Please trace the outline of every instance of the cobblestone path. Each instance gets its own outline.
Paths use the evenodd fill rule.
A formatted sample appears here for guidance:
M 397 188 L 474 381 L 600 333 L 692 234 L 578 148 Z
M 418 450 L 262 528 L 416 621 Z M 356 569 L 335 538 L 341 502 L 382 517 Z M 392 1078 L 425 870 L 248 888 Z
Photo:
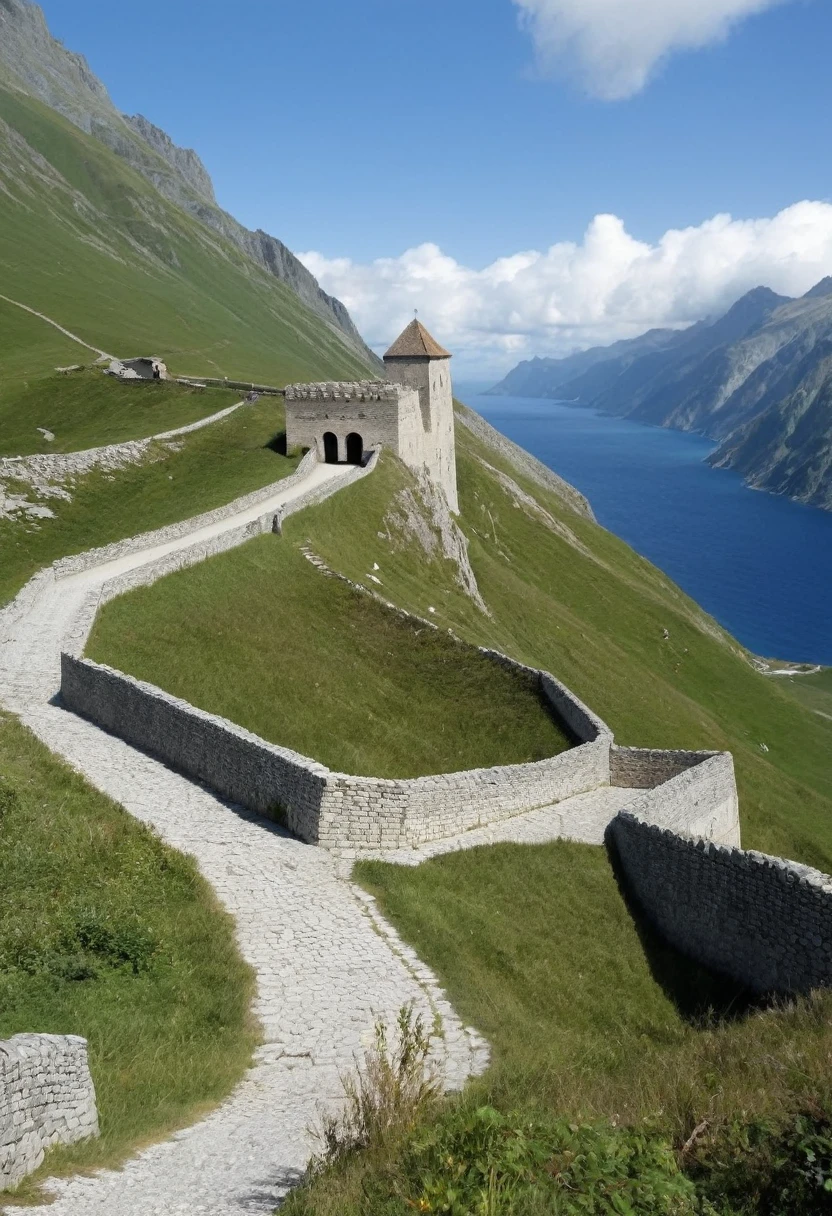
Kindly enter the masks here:
M 293 839 L 276 826 L 226 804 L 211 793 L 53 703 L 59 682 L 59 653 L 68 640 L 81 641 L 90 624 L 87 611 L 91 592 L 112 576 L 240 524 L 306 491 L 315 482 L 344 474 L 342 469 L 320 465 L 308 480 L 253 508 L 193 533 L 45 586 L 5 634 L 0 650 L 0 699 L 51 749 L 170 844 L 193 856 L 235 921 L 241 951 L 257 973 L 256 1014 L 264 1029 L 254 1065 L 229 1099 L 203 1121 L 130 1159 L 122 1170 L 49 1182 L 55 1203 L 28 1210 L 48 1216 L 167 1216 L 174 1213 L 240 1216 L 269 1213 L 302 1171 L 314 1145 L 309 1129 L 322 1105 L 338 1101 L 341 1074 L 370 1042 L 376 1018 L 393 1019 L 403 1004 L 411 1002 L 430 1019 L 439 1014 L 444 1030 L 441 1063 L 447 1083 L 456 1087 L 487 1062 L 487 1046 L 475 1033 L 462 1027 L 430 972 L 377 914 L 373 899 L 348 882 L 348 861 Z M 414 865 L 433 853 L 502 839 L 541 840 L 561 835 L 571 825 L 594 841 L 631 791 L 601 791 L 421 850 L 403 851 L 394 858 Z
M 49 1182 L 55 1203 L 31 1210 L 54 1216 L 145 1216 L 160 1213 L 204 1213 L 216 1216 L 269 1213 L 305 1165 L 314 1144 L 309 1133 L 321 1102 L 335 1101 L 340 1093 L 339 1072 L 350 1069 L 356 1053 L 370 1042 L 376 1018 L 391 1020 L 409 1000 L 429 1018 L 440 1014 L 445 1034 L 442 1065 L 449 1085 L 458 1084 L 484 1065 L 488 1050 L 477 1037 L 463 1029 L 429 973 L 375 915 L 373 902 L 339 875 L 339 862 L 321 850 L 298 842 L 273 825 L 234 808 L 159 763 L 52 703 L 59 686 L 59 654 L 68 639 L 78 641 L 90 626 L 84 612 L 92 591 L 110 577 L 240 525 L 345 470 L 321 465 L 304 482 L 218 524 L 45 586 L 0 644 L 0 699 L 52 750 L 175 847 L 192 855 L 235 921 L 241 951 L 257 973 L 256 1014 L 263 1026 L 263 1041 L 253 1067 L 228 1100 L 206 1119 L 130 1160 L 122 1170 Z

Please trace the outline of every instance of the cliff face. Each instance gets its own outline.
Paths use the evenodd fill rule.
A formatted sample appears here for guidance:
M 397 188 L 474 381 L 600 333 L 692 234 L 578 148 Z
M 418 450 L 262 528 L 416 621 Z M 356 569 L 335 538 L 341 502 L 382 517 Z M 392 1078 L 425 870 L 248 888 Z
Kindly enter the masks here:
M 799 299 L 791 300 L 761 286 L 746 294 L 722 318 L 695 326 L 645 350 L 635 343 L 610 345 L 606 359 L 593 352 L 593 364 L 573 377 L 576 356 L 521 365 L 491 392 L 515 392 L 511 384 L 521 382 L 520 369 L 536 368 L 535 392 L 524 394 L 555 397 L 657 425 L 698 432 L 721 442 L 710 462 L 721 467 L 736 467 L 752 485 L 832 509 L 832 430 L 830 420 L 832 317 L 832 278 L 826 278 Z
M 178 147 L 165 132 L 140 115 L 124 116 L 115 108 L 103 83 L 96 78 L 83 56 L 68 50 L 50 34 L 41 8 L 27 0 L 0 0 L 0 80 L 6 80 L 59 112 L 84 131 L 98 139 L 145 177 L 162 195 L 210 229 L 234 243 L 245 254 L 292 289 L 306 306 L 318 314 L 367 365 L 381 369 L 381 363 L 362 340 L 345 306 L 320 288 L 315 278 L 283 243 L 263 231 L 251 232 L 217 205 L 210 176 L 195 151 Z

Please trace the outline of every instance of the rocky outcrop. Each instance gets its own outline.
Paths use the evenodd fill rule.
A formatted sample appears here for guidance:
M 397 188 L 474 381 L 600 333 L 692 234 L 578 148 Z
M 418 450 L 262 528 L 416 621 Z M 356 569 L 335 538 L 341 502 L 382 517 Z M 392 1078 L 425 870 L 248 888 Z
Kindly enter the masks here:
M 68 50 L 50 34 L 42 10 L 28 0 L 0 0 L 0 80 L 6 79 L 65 116 L 78 127 L 101 141 L 145 178 L 165 197 L 207 227 L 232 242 L 256 263 L 288 286 L 306 306 L 319 315 L 369 367 L 381 368 L 379 359 L 365 344 L 344 305 L 321 289 L 314 277 L 282 242 L 262 231 L 251 232 L 217 205 L 210 176 L 196 152 L 178 147 L 165 132 L 141 115 L 124 116 L 113 104 L 103 83 L 96 77 L 83 56 Z

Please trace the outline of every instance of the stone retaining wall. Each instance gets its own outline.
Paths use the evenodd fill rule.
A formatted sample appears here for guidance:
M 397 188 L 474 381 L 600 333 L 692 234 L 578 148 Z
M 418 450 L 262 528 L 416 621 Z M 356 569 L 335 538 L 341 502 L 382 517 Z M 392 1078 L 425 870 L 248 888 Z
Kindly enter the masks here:
M 231 517 L 269 499 L 279 492 L 302 482 L 317 464 L 317 455 L 310 451 L 304 457 L 293 474 L 212 511 L 168 526 L 57 561 L 52 568 L 56 578 L 63 578 L 107 563 L 133 553 L 142 551 L 195 532 Z M 346 482 L 338 482 L 338 489 Z
M 99 1134 L 95 1092 L 88 1064 L 86 1040 L 73 1036 L 21 1034 L 0 1044 L 0 1191 L 12 1188 L 41 1164 L 47 1149 L 57 1144 L 70 1144 Z
M 644 749 L 614 746 L 611 752 L 611 784 L 625 788 L 638 788 L 651 789 L 699 764 L 709 753 L 675 750 Z
M 374 469 L 378 459 L 378 453 L 373 453 L 365 466 L 356 466 L 339 479 L 326 482 L 313 488 L 276 510 L 271 509 L 256 519 L 213 536 L 206 540 L 174 551 L 154 561 L 134 568 L 105 582 L 99 590 L 93 592 L 79 615 L 73 644 L 67 643 L 67 652 L 78 655 L 82 654 L 91 627 L 98 609 L 115 598 L 137 587 L 150 585 L 167 575 L 200 563 L 208 558 L 230 550 L 260 535 L 281 531 L 283 520 L 297 511 L 320 502 L 370 473 Z M 309 471 L 308 466 L 299 480 L 303 480 Z M 287 482 L 299 476 L 295 473 Z
M 739 804 L 732 757 L 730 753 L 694 753 L 674 752 L 668 754 L 673 758 L 686 757 L 692 760 L 682 771 L 667 779 L 661 779 L 661 762 L 655 761 L 659 784 L 648 790 L 629 806 L 630 813 L 643 821 L 672 831 L 683 837 L 710 841 L 730 846 L 740 846 Z M 611 759 L 611 768 L 619 761 Z
M 231 722 L 204 712 L 158 689 L 112 669 L 65 653 L 62 657 L 62 698 L 65 705 L 134 745 L 149 752 L 251 810 L 276 818 L 301 839 L 331 847 L 395 848 L 437 839 L 555 802 L 608 783 L 611 736 L 602 722 L 547 673 L 536 672 L 546 696 L 582 744 L 548 760 L 398 781 L 334 773 L 318 762 L 263 740 Z
M 194 386 L 204 385 L 218 386 L 233 389 L 253 391 L 263 395 L 283 396 L 285 391 L 283 388 L 215 377 L 194 377 L 180 376 L 175 378 L 178 383 Z
M 798 863 L 690 838 L 645 821 L 641 813 L 620 812 L 609 831 L 633 897 L 662 936 L 684 954 L 759 993 L 801 993 L 820 986 L 832 986 L 832 878 Z

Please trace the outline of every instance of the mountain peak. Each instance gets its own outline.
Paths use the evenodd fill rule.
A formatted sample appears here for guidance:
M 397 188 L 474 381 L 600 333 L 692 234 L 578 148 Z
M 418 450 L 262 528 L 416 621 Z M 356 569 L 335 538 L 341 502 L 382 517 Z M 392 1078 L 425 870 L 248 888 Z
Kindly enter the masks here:
M 802 298 L 806 299 L 811 298 L 815 298 L 832 295 L 832 276 L 826 276 L 811 288 Z

